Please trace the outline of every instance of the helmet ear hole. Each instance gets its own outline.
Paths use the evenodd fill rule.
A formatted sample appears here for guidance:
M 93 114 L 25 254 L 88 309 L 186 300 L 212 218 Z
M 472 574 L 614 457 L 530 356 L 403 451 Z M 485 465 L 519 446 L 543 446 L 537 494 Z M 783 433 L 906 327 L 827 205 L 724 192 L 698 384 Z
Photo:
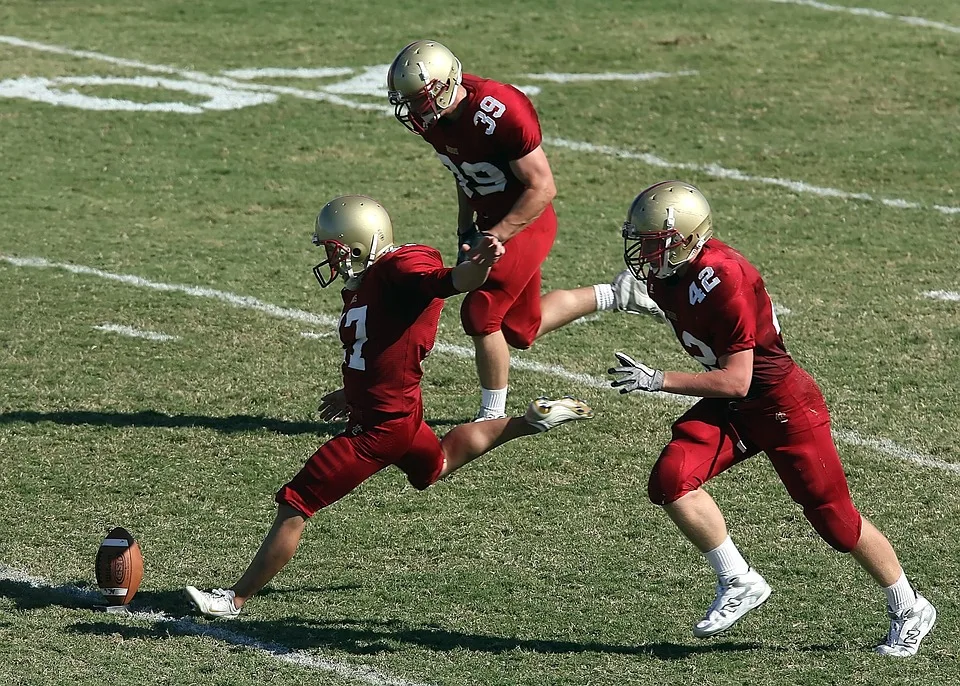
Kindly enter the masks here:
M 351 253 L 353 257 L 359 257 L 362 253 L 361 249 L 357 246 L 353 247 Z

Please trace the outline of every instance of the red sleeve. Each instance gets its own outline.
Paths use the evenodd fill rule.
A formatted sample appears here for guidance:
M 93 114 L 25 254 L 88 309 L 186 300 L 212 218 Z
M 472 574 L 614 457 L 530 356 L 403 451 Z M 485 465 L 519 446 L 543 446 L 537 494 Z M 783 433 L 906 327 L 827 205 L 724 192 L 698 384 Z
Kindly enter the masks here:
M 739 266 L 735 264 L 715 275 L 719 281 L 705 304 L 712 304 L 713 326 L 717 333 L 713 342 L 715 354 L 719 357 L 755 348 L 756 344 L 757 321 L 756 295 L 752 286 L 745 277 Z
M 503 156 L 512 161 L 522 158 L 540 146 L 542 141 L 542 133 L 537 114 L 529 98 L 513 86 L 505 85 L 492 97 L 502 100 L 505 109 L 502 115 L 496 119 L 496 128 L 492 134 L 493 142 L 502 152 Z
M 387 279 L 386 287 L 402 292 L 415 291 L 428 300 L 436 298 L 447 298 L 460 293 L 453 287 L 452 269 L 444 267 L 439 251 L 431 247 L 419 245 L 401 246 L 389 261 L 386 275 Z

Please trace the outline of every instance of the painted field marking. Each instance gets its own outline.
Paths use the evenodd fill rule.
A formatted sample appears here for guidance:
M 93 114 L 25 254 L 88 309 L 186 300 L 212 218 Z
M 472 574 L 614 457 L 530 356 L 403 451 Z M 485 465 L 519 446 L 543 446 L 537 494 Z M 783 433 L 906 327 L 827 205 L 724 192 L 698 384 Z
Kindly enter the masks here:
M 340 320 L 332 316 L 315 314 L 302 310 L 274 305 L 249 296 L 242 296 L 210 288 L 157 282 L 131 275 L 116 274 L 85 266 L 51 262 L 42 258 L 21 258 L 0 254 L 0 261 L 22 267 L 62 269 L 77 274 L 88 275 L 142 288 L 168 292 L 177 292 L 196 297 L 215 299 L 235 307 L 255 310 L 276 318 L 310 323 L 315 326 L 336 329 Z M 960 475 L 960 463 L 950 463 L 905 447 L 885 438 L 864 436 L 854 431 L 834 429 L 834 436 L 840 443 L 869 448 L 879 454 L 905 462 Z M 611 390 L 607 379 L 568 370 L 558 365 L 550 365 L 511 355 L 511 368 L 563 379 L 590 388 Z M 474 359 L 474 349 L 437 341 L 434 351 L 466 359 Z M 693 399 L 659 392 L 657 398 L 678 404 L 690 405 Z
M 852 7 L 833 5 L 812 0 L 768 0 L 778 4 L 791 4 L 809 7 L 826 11 L 837 12 L 888 20 L 894 20 L 915 26 L 926 28 L 931 28 L 960 34 L 960 27 L 919 17 L 906 15 L 895 15 L 882 11 L 869 8 Z
M 362 73 L 345 82 L 310 91 L 291 87 L 243 82 L 223 76 L 215 76 L 165 65 L 157 65 L 115 57 L 91 51 L 78 50 L 0 35 L 0 42 L 14 46 L 106 62 L 115 65 L 174 75 L 204 84 L 232 89 L 293 96 L 348 107 L 353 109 L 393 114 L 392 106 L 353 100 L 344 97 L 339 93 L 370 95 L 373 79 L 381 79 L 387 65 L 367 66 Z M 935 204 L 931 205 L 895 198 L 884 198 L 861 192 L 850 192 L 834 188 L 815 185 L 800 181 L 755 175 L 714 164 L 674 162 L 649 153 L 640 153 L 614 147 L 545 136 L 543 142 L 579 152 L 598 154 L 622 159 L 635 160 L 657 168 L 689 170 L 722 179 L 778 186 L 796 193 L 880 203 L 888 207 L 899 209 L 933 209 L 945 215 L 960 215 L 960 207 Z M 41 96 L 47 99 L 57 97 L 53 79 L 34 79 L 27 90 L 46 89 Z M 238 93 L 236 106 L 248 106 L 252 102 L 242 93 Z M 230 101 L 222 95 L 220 102 L 225 103 Z M 207 103 L 201 103 L 196 107 L 207 108 Z M 245 77 L 252 70 L 241 70 Z M 183 103 L 182 108 L 194 107 Z M 378 94 L 383 86 L 376 86 Z M 169 106 L 175 103 L 162 103 Z
M 960 301 L 960 292 L 954 291 L 934 290 L 932 291 L 927 291 L 922 293 L 923 296 L 928 298 L 955 302 Z
M 334 332 L 319 333 L 307 331 L 303 331 L 300 335 L 305 338 L 314 339 L 321 339 L 330 337 L 334 336 Z
M 112 324 L 105 324 L 91 327 L 96 330 L 115 333 L 131 337 L 145 339 L 162 342 L 179 340 L 179 337 L 152 331 L 138 329 L 124 325 Z
M 823 197 L 858 200 L 870 202 L 878 202 L 886 206 L 899 209 L 925 209 L 927 205 L 901 199 L 877 197 L 866 192 L 850 192 L 830 187 L 818 186 L 801 181 L 771 177 L 752 175 L 736 169 L 723 167 L 717 164 L 701 164 L 670 161 L 650 153 L 641 153 L 615 147 L 568 140 L 560 137 L 543 136 L 544 143 L 578 152 L 596 154 L 623 159 L 636 160 L 653 167 L 675 170 L 686 170 L 698 172 L 716 178 L 779 186 L 800 194 L 811 194 Z M 946 215 L 960 215 L 960 206 L 951 206 L 933 205 L 929 207 Z
M 246 635 L 225 629 L 213 623 L 200 623 L 189 617 L 175 618 L 164 612 L 147 611 L 132 611 L 127 615 L 112 615 L 142 622 L 162 623 L 169 632 L 181 635 L 206 636 L 234 646 L 246 648 L 277 661 L 303 668 L 322 672 L 372 686 L 430 686 L 421 682 L 410 681 L 386 675 L 369 666 L 352 664 L 325 658 L 307 652 L 294 650 L 279 644 L 262 642 Z M 20 570 L 0 564 L 0 579 L 28 585 L 33 588 L 95 606 L 103 601 L 99 591 L 71 585 L 56 585 L 44 579 L 32 576 Z
M 676 72 L 662 72 L 658 71 L 634 73 L 558 73 L 554 72 L 538 73 L 526 73 L 525 77 L 537 80 L 542 80 L 561 84 L 581 82 L 616 81 L 647 81 L 680 76 L 690 76 L 700 74 L 695 70 L 683 70 Z

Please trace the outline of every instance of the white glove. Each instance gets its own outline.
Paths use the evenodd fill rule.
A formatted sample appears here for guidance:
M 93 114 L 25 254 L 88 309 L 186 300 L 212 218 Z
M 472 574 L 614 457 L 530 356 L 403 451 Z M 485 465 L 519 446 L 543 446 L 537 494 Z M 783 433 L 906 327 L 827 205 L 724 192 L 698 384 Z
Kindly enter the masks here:
M 641 390 L 651 392 L 659 391 L 663 388 L 664 372 L 659 370 L 655 370 L 642 363 L 637 362 L 629 356 L 621 352 L 616 352 L 615 355 L 621 366 L 608 369 L 608 374 L 615 375 L 619 374 L 624 375 L 610 382 L 612 388 L 620 388 L 620 393 L 624 394 L 634 391 Z

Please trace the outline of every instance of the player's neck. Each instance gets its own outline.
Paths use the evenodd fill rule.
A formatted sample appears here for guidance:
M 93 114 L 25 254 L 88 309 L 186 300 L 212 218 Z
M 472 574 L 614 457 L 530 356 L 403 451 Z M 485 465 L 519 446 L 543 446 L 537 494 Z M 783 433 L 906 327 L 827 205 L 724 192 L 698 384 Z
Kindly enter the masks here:
M 457 91 L 452 104 L 442 116 L 442 118 L 447 118 L 452 121 L 458 120 L 466 106 L 466 90 L 463 86 L 458 84 L 456 87 Z

